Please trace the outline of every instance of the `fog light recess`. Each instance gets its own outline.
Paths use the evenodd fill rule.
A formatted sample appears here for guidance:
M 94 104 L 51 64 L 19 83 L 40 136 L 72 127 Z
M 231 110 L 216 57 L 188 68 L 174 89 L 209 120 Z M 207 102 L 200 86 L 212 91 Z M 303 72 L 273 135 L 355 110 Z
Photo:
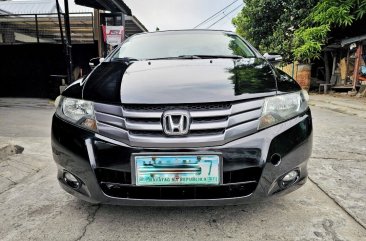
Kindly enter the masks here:
M 69 186 L 74 189 L 79 189 L 81 186 L 81 182 L 77 177 L 70 173 L 65 171 L 63 174 L 63 179 L 65 183 Z
M 284 188 L 288 187 L 292 185 L 296 182 L 298 181 L 299 177 L 299 171 L 297 170 L 293 170 L 286 174 L 280 181 L 280 185 L 283 189 Z
M 281 162 L 281 155 L 277 153 L 276 153 L 272 155 L 270 160 L 271 162 L 274 166 L 278 166 Z

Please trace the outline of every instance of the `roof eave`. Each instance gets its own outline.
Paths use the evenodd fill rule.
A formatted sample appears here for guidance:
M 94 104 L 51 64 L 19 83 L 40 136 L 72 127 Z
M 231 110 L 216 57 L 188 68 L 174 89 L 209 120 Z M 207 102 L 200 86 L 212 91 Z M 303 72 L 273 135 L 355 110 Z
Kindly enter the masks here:
M 113 12 L 121 12 L 127 15 L 131 16 L 132 12 L 130 8 L 121 0 L 75 0 L 75 3 L 78 5 L 89 7 L 102 10 L 107 10 Z
M 344 47 L 346 45 L 348 45 L 356 42 L 360 42 L 364 40 L 366 40 L 366 34 L 364 35 L 362 35 L 358 36 L 345 39 L 344 38 L 341 42 L 341 46 Z

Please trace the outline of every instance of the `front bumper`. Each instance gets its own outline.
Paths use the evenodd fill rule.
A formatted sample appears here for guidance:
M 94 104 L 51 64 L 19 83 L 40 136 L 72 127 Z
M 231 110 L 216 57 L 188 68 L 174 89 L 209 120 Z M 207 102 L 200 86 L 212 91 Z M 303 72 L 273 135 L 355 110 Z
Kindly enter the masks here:
M 307 176 L 307 162 L 311 154 L 312 146 L 312 123 L 310 109 L 302 115 L 281 124 L 274 126 L 221 146 L 202 148 L 161 149 L 132 147 L 90 132 L 73 125 L 61 119 L 57 116 L 53 116 L 52 133 L 52 147 L 54 159 L 58 168 L 58 179 L 62 188 L 71 194 L 89 202 L 110 204 L 146 206 L 195 206 L 232 205 L 246 203 L 293 191 L 305 183 Z M 222 153 L 223 161 L 223 176 L 224 184 L 213 187 L 140 187 L 131 184 L 131 155 L 135 153 L 146 153 L 172 152 L 188 153 L 197 152 L 217 152 Z M 296 170 L 301 174 L 295 184 L 284 188 L 279 185 L 281 178 L 291 170 Z M 76 190 L 67 185 L 63 178 L 65 170 L 78 177 L 82 184 L 80 188 Z M 281 157 L 280 163 L 271 163 L 274 153 Z

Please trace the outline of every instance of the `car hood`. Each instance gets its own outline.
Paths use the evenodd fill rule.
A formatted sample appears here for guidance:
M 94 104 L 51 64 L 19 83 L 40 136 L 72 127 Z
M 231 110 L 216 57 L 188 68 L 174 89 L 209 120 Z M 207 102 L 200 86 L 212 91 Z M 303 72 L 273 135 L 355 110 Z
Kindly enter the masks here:
M 84 99 L 106 102 L 118 102 L 130 104 L 196 103 L 232 101 L 270 96 L 276 94 L 276 82 L 275 73 L 267 61 L 259 58 L 246 58 L 242 59 L 190 59 L 138 61 L 132 63 L 128 65 L 117 62 L 106 62 L 97 67 L 93 73 L 89 76 L 83 91 L 83 95 Z
M 163 103 L 184 103 L 215 102 L 232 101 L 250 98 L 257 98 L 263 96 L 273 95 L 276 90 L 276 84 L 274 74 L 269 64 L 264 60 L 255 58 L 234 60 L 232 59 L 225 59 L 173 60 L 139 61 L 131 65 L 126 71 L 122 78 L 121 91 L 121 99 L 122 103 L 150 103 L 154 104 Z

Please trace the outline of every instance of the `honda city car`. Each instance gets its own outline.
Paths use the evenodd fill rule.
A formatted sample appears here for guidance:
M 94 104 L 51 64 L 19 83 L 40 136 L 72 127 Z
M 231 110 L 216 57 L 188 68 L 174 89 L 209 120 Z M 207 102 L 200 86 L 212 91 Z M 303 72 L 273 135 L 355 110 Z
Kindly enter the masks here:
M 52 144 L 53 156 L 58 168 L 57 177 L 62 188 L 72 195 L 92 203 L 150 206 L 200 206 L 241 204 L 264 199 L 293 191 L 305 183 L 307 178 L 307 162 L 312 152 L 312 123 L 311 112 L 308 106 L 308 95 L 292 78 L 274 67 L 270 58 L 264 57 L 245 40 L 233 32 L 205 30 L 181 30 L 177 31 L 161 31 L 134 35 L 117 47 L 104 59 L 98 60 L 90 74 L 70 85 L 61 95 L 52 123 Z

